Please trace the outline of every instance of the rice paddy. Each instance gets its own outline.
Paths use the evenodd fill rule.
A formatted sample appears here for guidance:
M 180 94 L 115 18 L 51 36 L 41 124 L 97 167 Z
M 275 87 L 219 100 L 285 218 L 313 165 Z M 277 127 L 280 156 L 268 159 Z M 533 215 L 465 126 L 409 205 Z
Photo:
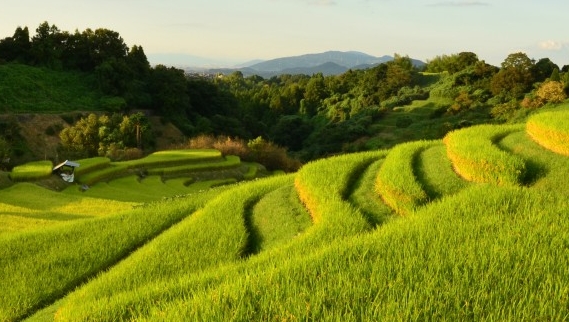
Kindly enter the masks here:
M 182 162 L 178 156 L 123 164 L 116 178 L 102 176 L 84 191 L 78 183 L 59 193 L 25 182 L 0 191 L 0 289 L 5 290 L 0 296 L 0 321 L 272 321 L 276 320 L 359 321 L 563 321 L 569 319 L 569 247 L 569 193 L 565 183 L 569 157 L 547 146 L 534 132 L 531 118 L 527 124 L 475 126 L 451 132 L 441 141 L 420 141 L 401 144 L 389 150 L 355 153 L 323 159 L 306 164 L 297 173 L 244 181 L 258 173 L 248 164 L 217 168 L 216 165 L 238 161 L 212 153 L 204 159 Z M 99 159 L 86 175 L 118 165 Z

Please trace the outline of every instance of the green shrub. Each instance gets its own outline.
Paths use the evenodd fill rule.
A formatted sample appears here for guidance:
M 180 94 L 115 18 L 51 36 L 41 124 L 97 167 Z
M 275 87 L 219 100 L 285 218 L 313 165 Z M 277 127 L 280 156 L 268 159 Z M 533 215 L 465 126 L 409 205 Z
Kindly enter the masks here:
M 301 166 L 301 162 L 288 156 L 286 148 L 280 147 L 272 142 L 266 141 L 260 137 L 249 141 L 247 145 L 250 150 L 250 157 L 248 161 L 254 161 L 260 163 L 270 170 L 283 170 L 287 172 L 293 172 L 298 170 Z
M 412 118 L 409 116 L 401 116 L 396 119 L 396 126 L 399 128 L 405 128 L 410 126 L 413 122 Z
M 201 135 L 194 138 L 190 139 L 188 144 L 189 148 L 197 148 L 202 149 L 213 148 L 219 150 L 224 155 L 234 155 L 239 157 L 245 161 L 256 162 L 260 163 L 270 170 L 283 170 L 287 172 L 294 172 L 300 168 L 301 162 L 289 156 L 286 149 L 264 139 L 259 137 L 246 143 L 243 139 L 233 138 L 226 136 L 219 136 Z
M 497 104 L 491 109 L 490 114 L 496 119 L 502 121 L 509 121 L 511 118 L 512 120 L 519 109 L 520 109 L 519 104 L 516 100 L 514 100 L 504 103 Z

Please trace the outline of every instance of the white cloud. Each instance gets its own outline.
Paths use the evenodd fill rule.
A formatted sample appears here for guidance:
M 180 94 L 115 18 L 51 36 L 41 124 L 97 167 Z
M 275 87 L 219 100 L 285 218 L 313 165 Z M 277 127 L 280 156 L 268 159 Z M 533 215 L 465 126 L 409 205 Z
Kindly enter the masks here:
M 565 43 L 560 42 L 552 40 L 547 40 L 539 43 L 539 47 L 542 49 L 546 50 L 550 50 L 555 51 L 563 49 L 567 44 Z

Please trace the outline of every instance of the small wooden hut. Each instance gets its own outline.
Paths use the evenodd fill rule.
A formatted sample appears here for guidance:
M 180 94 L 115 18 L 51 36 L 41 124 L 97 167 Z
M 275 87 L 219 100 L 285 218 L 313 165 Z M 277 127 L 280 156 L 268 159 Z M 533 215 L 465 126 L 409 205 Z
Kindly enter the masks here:
M 69 182 L 74 182 L 74 174 L 75 168 L 80 166 L 80 164 L 72 161 L 67 160 L 55 166 L 52 170 L 52 172 L 58 174 L 64 181 Z

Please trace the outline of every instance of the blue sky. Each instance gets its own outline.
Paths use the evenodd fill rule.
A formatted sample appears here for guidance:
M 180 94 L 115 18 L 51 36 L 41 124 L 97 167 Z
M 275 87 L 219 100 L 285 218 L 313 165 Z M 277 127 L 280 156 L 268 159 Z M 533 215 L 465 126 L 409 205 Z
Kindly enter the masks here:
M 538 59 L 547 57 L 560 66 L 569 64 L 569 30 L 566 26 L 569 18 L 569 0 L 478 0 L 196 0 L 3 0 L 0 12 L 0 38 L 12 36 L 17 26 L 28 26 L 32 35 L 40 22 L 47 21 L 66 31 L 105 28 L 119 32 L 128 46 L 141 45 L 152 63 L 166 63 L 164 54 L 182 54 L 207 58 L 207 62 L 227 66 L 255 59 L 268 59 L 334 50 L 347 51 L 359 51 L 376 56 L 399 54 L 426 61 L 440 55 L 471 51 L 487 62 L 497 66 L 511 53 L 523 51 L 531 58 Z

